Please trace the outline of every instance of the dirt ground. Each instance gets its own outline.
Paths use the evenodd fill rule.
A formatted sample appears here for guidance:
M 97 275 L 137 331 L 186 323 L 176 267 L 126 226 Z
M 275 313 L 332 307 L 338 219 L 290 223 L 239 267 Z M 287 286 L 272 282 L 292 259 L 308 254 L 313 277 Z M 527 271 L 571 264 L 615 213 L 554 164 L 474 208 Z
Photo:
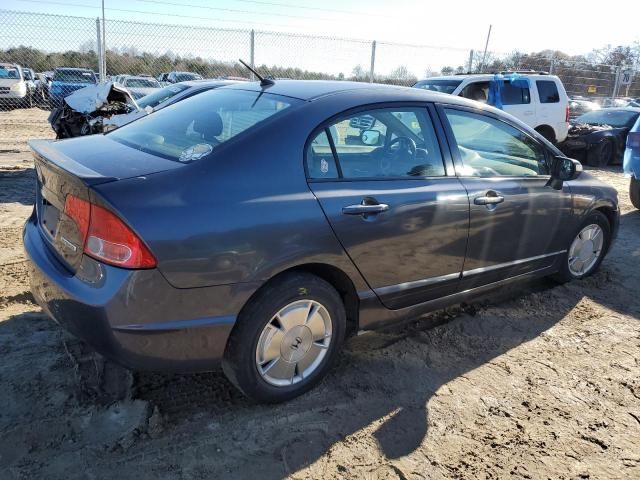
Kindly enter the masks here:
M 623 215 L 619 239 L 596 276 L 561 287 L 544 280 L 490 299 L 441 312 L 388 332 L 363 335 L 351 340 L 333 373 L 313 392 L 281 406 L 254 405 L 236 392 L 220 373 L 189 375 L 132 374 L 104 361 L 42 314 L 30 296 L 20 233 L 34 198 L 34 168 L 25 140 L 52 137 L 44 112 L 35 109 L 0 113 L 0 479 L 240 479 L 321 478 L 408 479 L 485 478 L 621 479 L 640 478 L 640 212 L 632 209 L 620 167 L 592 173 L 619 188 Z

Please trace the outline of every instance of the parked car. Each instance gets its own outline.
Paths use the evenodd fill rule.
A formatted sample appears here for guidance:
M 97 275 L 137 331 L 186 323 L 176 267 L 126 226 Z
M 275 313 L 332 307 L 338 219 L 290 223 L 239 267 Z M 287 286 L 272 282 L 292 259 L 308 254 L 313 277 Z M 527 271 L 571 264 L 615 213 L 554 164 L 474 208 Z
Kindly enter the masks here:
M 549 75 L 544 73 L 504 72 L 500 84 L 502 109 L 519 119 L 537 131 L 552 143 L 558 143 L 564 141 L 567 135 L 569 118 L 569 106 L 567 94 L 561 81 L 557 76 Z M 433 77 L 417 82 L 414 87 L 460 96 L 485 103 L 489 100 L 491 82 L 496 81 L 496 74 L 464 74 L 452 76 Z
M 44 72 L 40 73 L 36 73 L 34 82 L 35 86 L 35 96 L 40 103 L 44 103 L 48 101 L 49 95 L 49 89 L 53 74 L 51 72 Z M 51 73 L 50 77 L 49 73 Z
M 23 70 L 19 64 L 0 63 L 0 107 L 21 107 L 30 106 L 31 100 L 31 95 L 30 88 L 24 74 Z
M 570 113 L 569 115 L 570 121 L 586 113 L 591 111 L 598 110 L 601 108 L 597 103 L 586 100 L 578 99 L 569 99 L 569 109 Z
M 61 67 L 55 69 L 53 79 L 49 92 L 49 98 L 52 107 L 60 107 L 63 98 L 77 90 L 93 84 L 97 84 L 97 79 L 95 74 L 92 70 L 81 68 L 75 68 Z
M 199 80 L 203 80 L 202 76 L 196 73 L 190 72 L 185 72 L 175 71 L 167 74 L 166 81 L 170 83 L 176 83 L 188 81 Z
M 151 77 L 128 76 L 122 80 L 121 85 L 131 92 L 132 95 L 136 100 L 156 91 L 161 88 L 161 87 L 158 81 Z
M 560 145 L 560 149 L 572 158 L 578 158 L 590 166 L 601 167 L 614 163 L 619 164 L 622 160 L 628 133 L 640 114 L 640 108 L 606 108 L 583 114 L 572 122 L 567 140 Z
M 624 154 L 623 168 L 625 175 L 630 176 L 630 183 L 629 192 L 631 203 L 636 209 L 640 209 L 640 115 L 630 130 L 627 136 L 625 153 Z
M 328 373 L 347 335 L 390 324 L 523 280 L 552 274 L 560 282 L 582 278 L 596 271 L 617 233 L 619 214 L 616 190 L 582 171 L 579 162 L 567 158 L 539 134 L 505 112 L 464 99 L 408 88 L 350 82 L 267 80 L 218 88 L 184 100 L 104 135 L 58 141 L 32 140 L 37 181 L 35 207 L 23 230 L 34 299 L 57 321 L 109 358 L 135 369 L 211 370 L 220 360 L 228 378 L 249 397 L 266 402 L 285 401 L 310 389 Z

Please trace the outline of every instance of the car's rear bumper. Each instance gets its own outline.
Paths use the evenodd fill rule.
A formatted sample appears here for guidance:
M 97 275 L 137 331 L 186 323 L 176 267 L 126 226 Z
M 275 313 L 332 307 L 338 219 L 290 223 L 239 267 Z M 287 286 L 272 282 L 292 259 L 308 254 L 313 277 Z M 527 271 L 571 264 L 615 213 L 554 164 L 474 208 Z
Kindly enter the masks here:
M 74 275 L 63 266 L 43 240 L 34 219 L 30 218 L 24 227 L 23 240 L 29 263 L 32 293 L 39 305 L 58 323 L 106 357 L 129 368 L 146 370 L 199 371 L 214 369 L 223 355 L 226 343 L 238 313 L 255 288 L 251 283 L 192 289 L 177 289 L 171 286 L 157 269 L 143 270 L 128 270 L 105 265 L 85 256 L 82 266 Z

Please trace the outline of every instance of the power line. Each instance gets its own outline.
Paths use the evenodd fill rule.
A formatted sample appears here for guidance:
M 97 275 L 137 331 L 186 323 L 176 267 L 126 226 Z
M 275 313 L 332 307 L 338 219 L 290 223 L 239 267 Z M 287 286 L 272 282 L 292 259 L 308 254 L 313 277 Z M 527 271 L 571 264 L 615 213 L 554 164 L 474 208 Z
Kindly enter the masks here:
M 263 15 L 280 17 L 309 20 L 314 20 L 335 21 L 340 19 L 324 17 L 313 17 L 280 13 L 259 12 L 259 11 L 235 9 L 189 4 L 155 0 L 134 0 L 139 2 L 152 4 L 176 6 L 179 7 L 195 8 L 232 13 L 238 13 L 256 15 Z
M 228 20 L 216 18 L 178 14 L 174 13 L 161 13 L 148 11 L 110 7 L 105 7 L 105 10 L 140 14 L 182 18 L 204 20 L 211 20 L 219 22 L 234 23 L 245 24 L 254 26 L 258 24 L 263 25 L 288 28 L 291 26 L 284 24 L 261 22 L 263 21 L 254 22 L 239 20 Z M 17 0 L 15 1 L 37 4 L 43 4 L 65 6 L 93 9 L 99 8 L 90 5 L 56 1 L 50 0 Z

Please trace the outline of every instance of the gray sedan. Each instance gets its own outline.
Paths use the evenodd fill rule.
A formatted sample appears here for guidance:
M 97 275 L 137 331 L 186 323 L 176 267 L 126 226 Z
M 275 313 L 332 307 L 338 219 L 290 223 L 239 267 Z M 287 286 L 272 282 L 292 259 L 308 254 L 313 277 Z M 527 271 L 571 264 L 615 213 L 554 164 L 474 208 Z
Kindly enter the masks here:
M 241 83 L 201 93 L 107 134 L 53 142 L 32 141 L 37 175 L 36 206 L 24 229 L 24 243 L 30 262 L 33 296 L 52 317 L 104 355 L 133 369 L 210 370 L 220 363 L 229 379 L 250 398 L 265 402 L 285 401 L 310 389 L 328 373 L 347 336 L 417 316 L 521 280 L 550 275 L 560 282 L 583 278 L 597 270 L 618 231 L 619 212 L 616 191 L 589 175 L 534 131 L 504 112 L 461 98 L 416 89 L 346 82 L 266 80 L 260 83 Z

